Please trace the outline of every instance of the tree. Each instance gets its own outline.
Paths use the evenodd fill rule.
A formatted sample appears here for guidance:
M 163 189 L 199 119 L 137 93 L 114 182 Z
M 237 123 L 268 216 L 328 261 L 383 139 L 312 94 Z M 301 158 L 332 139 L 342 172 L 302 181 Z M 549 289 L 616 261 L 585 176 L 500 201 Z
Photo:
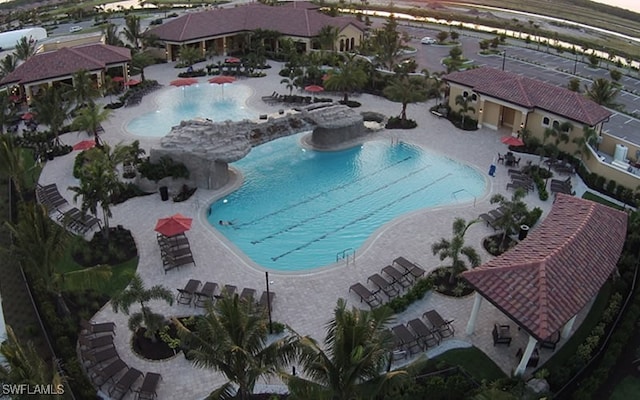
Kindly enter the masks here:
M 132 45 L 135 50 L 140 50 L 140 43 L 142 36 L 140 22 L 140 17 L 132 14 L 131 14 L 126 17 L 125 22 L 125 26 L 122 32 L 128 42 Z
M 406 36 L 398 31 L 398 25 L 392 14 L 388 18 L 383 28 L 377 30 L 375 35 L 372 39 L 372 46 L 377 59 L 390 71 L 392 71 L 404 47 L 407 40 Z
M 98 133 L 101 128 L 101 124 L 109 118 L 110 114 L 110 110 L 106 109 L 101 109 L 97 104 L 92 104 L 87 107 L 83 108 L 73 120 L 72 125 L 76 130 L 84 130 L 89 134 L 93 136 L 97 147 L 101 145 Z
M 132 66 L 140 71 L 141 79 L 143 81 L 145 80 L 144 69 L 149 66 L 154 64 L 155 62 L 151 55 L 145 52 L 139 52 L 132 55 Z
M 455 99 L 455 104 L 460 106 L 459 111 L 461 115 L 461 127 L 464 128 L 465 124 L 465 120 L 467 113 L 471 112 L 475 112 L 475 108 L 471 104 L 471 98 L 468 96 L 457 95 Z
M 370 311 L 353 308 L 348 311 L 345 299 L 339 299 L 334 312 L 334 317 L 327 325 L 327 332 L 322 347 L 314 339 L 307 337 L 301 338 L 299 364 L 305 373 L 297 376 L 284 374 L 283 378 L 287 384 L 292 399 L 324 399 L 339 400 L 384 398 L 390 389 L 404 384 L 410 372 L 406 370 L 387 371 L 394 346 L 393 335 L 387 327 L 391 322 L 392 313 L 388 307 L 380 307 Z
M 24 343 L 18 340 L 14 332 L 10 326 L 6 326 L 7 338 L 0 346 L 0 353 L 5 361 L 0 366 L 0 384 L 20 385 L 25 384 L 34 387 L 38 385 L 52 384 L 53 390 L 60 394 L 64 393 L 64 389 L 63 385 L 67 380 L 59 374 L 56 365 L 48 366 L 42 358 L 31 341 Z M 25 392 L 24 395 L 12 395 L 11 399 L 27 399 L 37 397 Z M 53 392 L 51 397 L 56 397 Z
M 333 26 L 329 25 L 325 25 L 319 31 L 317 39 L 320 46 L 322 50 L 329 50 L 335 53 L 335 44 L 340 37 L 340 28 Z
M 118 26 L 112 23 L 108 23 L 102 26 L 102 31 L 104 38 L 105 44 L 110 45 L 121 47 L 125 45 L 119 37 L 118 30 Z
M 179 51 L 179 56 L 183 64 L 187 65 L 188 67 L 192 67 L 198 60 L 202 58 L 201 52 L 198 48 L 190 46 L 182 45 Z
M 7 134 L 0 134 L 0 173 L 5 176 L 9 177 L 13 182 L 17 193 L 20 200 L 24 200 L 23 194 L 26 184 L 25 163 L 24 154 L 19 147 L 18 147 L 14 136 Z
M 440 31 L 436 34 L 436 38 L 439 44 L 444 44 L 449 37 L 449 33 L 445 31 Z
M 225 295 L 213 304 L 207 303 L 205 316 L 199 320 L 193 330 L 189 330 L 179 321 L 174 319 L 181 339 L 187 343 L 190 349 L 187 354 L 197 368 L 209 368 L 224 374 L 228 382 L 212 391 L 208 399 L 249 399 L 259 378 L 275 375 L 277 371 L 292 362 L 296 353 L 296 338 L 291 336 L 272 341 L 268 341 L 268 321 L 264 309 L 254 302 L 242 299 L 237 295 Z
M 597 68 L 599 67 L 600 59 L 593 51 L 588 57 L 588 60 L 592 68 Z
M 448 258 L 451 258 L 452 264 L 452 274 L 451 272 L 449 283 L 453 285 L 457 276 L 468 268 L 461 256 L 465 256 L 473 269 L 480 265 L 480 258 L 475 249 L 470 246 L 465 246 L 464 241 L 464 236 L 469 227 L 479 220 L 473 220 L 468 223 L 463 218 L 456 218 L 453 223 L 452 228 L 454 237 L 450 240 L 441 237 L 440 241 L 432 245 L 432 251 L 434 255 L 439 255 L 440 260 L 443 261 Z
M 575 138 L 571 141 L 577 145 L 577 149 L 574 154 L 578 155 L 582 158 L 584 155 L 588 160 L 591 156 L 591 151 L 588 147 L 595 147 L 597 144 L 598 134 L 595 129 L 590 127 L 584 126 L 583 131 L 583 135 Z
M 403 123 L 406 122 L 406 109 L 408 104 L 426 101 L 428 97 L 429 89 L 427 79 L 422 77 L 409 77 L 405 75 L 403 76 L 397 76 L 383 91 L 384 95 L 392 101 L 401 103 L 402 107 L 400 117 Z
M 620 82 L 618 81 L 622 78 L 622 74 L 620 71 L 616 69 L 613 69 L 610 71 L 610 75 L 611 79 L 615 82 Z
M 9 54 L 3 58 L 0 62 L 0 77 L 4 77 L 14 71 L 17 65 L 17 59 L 14 54 Z
M 147 304 L 152 300 L 163 300 L 172 306 L 174 300 L 173 293 L 168 289 L 160 285 L 156 285 L 148 289 L 144 285 L 142 279 L 139 274 L 135 274 L 127 288 L 112 298 L 112 310 L 117 313 L 121 310 L 125 314 L 130 316 L 128 323 L 129 328 L 133 333 L 137 332 L 139 328 L 146 328 L 145 336 L 155 342 L 157 341 L 157 332 L 165 325 L 165 316 L 153 312 Z M 130 309 L 132 305 L 138 303 L 141 311 L 130 314 Z
M 324 83 L 326 89 L 331 90 L 338 91 L 343 93 L 343 102 L 348 104 L 348 96 L 350 92 L 361 89 L 367 82 L 368 78 L 360 61 L 356 60 L 354 55 L 347 55 L 344 62 L 340 64 L 339 68 L 331 71 L 328 78 Z
M 567 88 L 572 91 L 575 92 L 580 92 L 580 86 L 581 82 L 580 79 L 576 78 L 571 78 L 568 83 Z
M 27 60 L 35 54 L 36 50 L 36 42 L 27 38 L 28 37 L 24 36 L 16 43 L 13 54 L 17 60 L 23 61 Z
M 504 251 L 507 244 L 506 240 L 508 235 L 517 232 L 523 220 L 528 214 L 527 204 L 521 200 L 525 197 L 525 193 L 523 189 L 518 188 L 513 194 L 510 201 L 501 194 L 496 194 L 491 197 L 490 202 L 493 204 L 498 203 L 500 206 L 500 210 L 503 215 L 496 219 L 494 225 L 503 230 L 502 238 L 499 247 L 499 251 Z
M 445 59 L 445 63 L 447 68 L 447 74 L 459 70 L 463 62 L 462 53 L 462 48 L 459 46 L 455 46 L 449 51 L 449 55 L 448 59 Z
M 99 97 L 100 94 L 95 81 L 92 79 L 92 75 L 85 69 L 80 69 L 72 75 L 73 85 L 73 96 L 76 102 L 77 107 L 83 107 L 88 104 L 93 105 L 95 99 Z
M 459 38 L 460 35 L 459 34 L 457 31 L 451 31 L 450 33 L 450 37 L 452 41 L 457 42 Z
M 69 114 L 71 103 L 69 99 L 72 93 L 60 86 L 51 86 L 43 91 L 42 95 L 37 97 L 33 104 L 34 109 L 38 116 L 39 121 L 44 124 L 48 125 L 51 132 L 55 138 L 55 144 L 59 145 L 59 133 L 63 126 Z
M 289 95 L 292 95 L 293 89 L 297 88 L 296 87 L 295 80 L 291 78 L 283 78 L 280 83 L 283 84 L 285 84 L 286 87 L 289 91 Z

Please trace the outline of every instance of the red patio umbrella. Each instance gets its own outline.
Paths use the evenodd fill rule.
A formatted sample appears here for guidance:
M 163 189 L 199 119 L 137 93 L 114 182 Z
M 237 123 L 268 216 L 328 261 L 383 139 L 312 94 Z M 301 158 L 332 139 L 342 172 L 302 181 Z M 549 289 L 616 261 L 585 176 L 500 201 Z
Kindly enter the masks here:
M 198 80 L 194 78 L 180 78 L 170 82 L 170 85 L 173 86 L 180 87 L 185 86 L 189 86 L 198 83 Z
M 208 82 L 213 84 L 217 84 L 222 86 L 222 94 L 224 97 L 224 84 L 228 84 L 232 83 L 236 81 L 235 77 L 223 75 L 219 75 L 209 79 Z
M 225 63 L 239 63 L 242 61 L 238 58 L 234 57 L 230 57 L 225 59 Z
M 316 85 L 309 85 L 305 87 L 304 90 L 309 92 L 316 93 L 324 91 L 324 89 L 322 86 Z
M 113 76 L 111 80 L 114 82 L 124 82 L 125 80 L 123 76 L 115 76 L 114 78 Z
M 135 79 L 131 79 L 125 82 L 126 87 L 127 86 L 133 86 L 137 85 L 141 83 L 141 81 Z
M 155 231 L 165 236 L 169 237 L 184 233 L 190 229 L 192 224 L 192 218 L 188 218 L 179 213 L 178 213 L 170 217 L 164 218 L 159 219 L 156 224 Z
M 501 142 L 508 145 L 508 146 L 512 146 L 517 147 L 524 146 L 524 142 L 520 139 L 516 137 L 512 136 L 505 136 L 501 138 Z
M 81 151 L 89 149 L 95 146 L 95 140 L 91 139 L 89 140 L 84 140 L 73 145 L 73 150 L 76 151 L 80 150 Z
M 34 118 L 35 116 L 36 115 L 30 112 L 26 112 L 26 113 L 22 115 L 21 119 L 27 121 L 25 120 L 30 120 Z

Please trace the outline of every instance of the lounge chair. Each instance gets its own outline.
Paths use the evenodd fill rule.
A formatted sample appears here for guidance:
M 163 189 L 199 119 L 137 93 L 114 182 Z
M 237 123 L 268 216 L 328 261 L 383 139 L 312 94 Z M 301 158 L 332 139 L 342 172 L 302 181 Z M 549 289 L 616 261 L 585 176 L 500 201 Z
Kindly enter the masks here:
M 526 192 L 528 193 L 529 189 L 529 185 L 525 184 L 521 182 L 511 182 L 506 185 L 506 189 L 522 189 Z
M 413 349 L 417 348 L 419 352 L 422 349 L 418 337 L 411 332 L 405 325 L 397 325 L 392 328 L 392 332 L 396 337 L 402 344 L 403 349 L 408 351 L 411 354 L 413 354 Z
M 196 265 L 193 255 L 189 252 L 190 253 L 177 257 L 172 254 L 167 254 L 169 253 L 162 254 L 163 267 L 165 273 L 172 269 L 191 264 Z
M 497 219 L 489 214 L 487 213 L 481 213 L 478 218 L 486 222 L 487 226 L 489 226 L 496 230 L 498 229 L 496 223 Z
M 113 379 L 116 375 L 122 371 L 127 368 L 127 364 L 122 360 L 118 358 L 104 368 L 98 368 L 94 369 L 90 375 L 95 384 L 101 387 L 107 382 Z
M 400 284 L 403 288 L 407 288 L 411 285 L 411 281 L 405 276 L 403 272 L 400 271 L 391 265 L 388 265 L 382 269 L 382 272 L 386 274 L 392 278 L 394 283 Z
M 122 399 L 127 392 L 131 391 L 133 385 L 143 374 L 142 372 L 134 368 L 129 368 L 127 372 L 109 389 L 109 395 L 111 398 Z
M 410 275 L 414 280 L 424 275 L 425 273 L 424 269 L 420 268 L 415 264 L 409 261 L 403 257 L 397 257 L 392 263 L 398 265 L 405 269 L 405 275 Z
M 93 353 L 83 353 L 83 355 L 91 364 L 94 367 L 104 362 L 111 360 L 115 358 L 120 358 L 114 346 L 110 348 Z
M 88 336 L 81 335 L 78 339 L 80 346 L 88 350 L 92 350 L 94 351 L 106 347 L 114 347 L 113 336 L 109 335 L 106 335 L 93 338 Z
M 141 386 L 138 391 L 137 396 L 137 400 L 154 400 L 157 396 L 157 387 L 161 379 L 162 381 L 162 375 L 155 373 L 147 372 L 145 376 Z
M 455 332 L 453 327 L 451 325 L 452 320 L 450 321 L 446 321 L 442 318 L 438 312 L 434 310 L 431 310 L 424 313 L 423 316 L 439 334 L 442 339 L 447 337 L 454 336 Z
M 368 289 L 365 286 L 358 282 L 351 286 L 349 290 L 355 292 L 360 298 L 360 302 L 365 302 L 372 308 L 377 306 L 382 303 L 379 297 Z
M 227 296 L 232 297 L 236 294 L 237 290 L 237 288 L 236 286 L 227 284 L 224 287 L 221 291 L 221 296 Z
M 243 300 L 248 301 L 252 301 L 255 299 L 256 295 L 256 289 L 248 288 L 244 288 L 241 293 L 240 295 L 240 299 Z
M 218 286 L 217 283 L 206 282 L 203 287 L 201 291 L 195 291 L 196 300 L 194 304 L 197 307 L 204 307 L 208 301 L 213 302 L 214 297 L 214 293 Z
M 413 331 L 417 335 L 418 339 L 423 345 L 425 349 L 436 346 L 440 343 L 440 338 L 438 334 L 427 327 L 427 325 L 421 320 L 417 318 L 408 322 L 407 324 Z
M 191 301 L 192 301 L 195 293 L 198 289 L 201 283 L 200 280 L 190 279 L 187 283 L 183 289 L 177 289 L 179 293 L 177 299 L 178 304 L 191 305 Z
M 271 291 L 267 292 L 268 291 L 263 291 L 259 301 L 259 306 L 266 309 L 268 305 L 270 311 L 272 308 L 272 304 L 277 294 Z
M 512 339 L 510 332 L 510 325 L 503 325 L 495 324 L 492 332 L 493 340 L 493 345 L 496 346 L 496 344 L 505 344 L 509 347 Z
M 392 282 L 387 281 L 384 277 L 376 273 L 368 277 L 368 281 L 371 282 L 375 285 L 382 291 L 391 299 L 399 294 L 399 292 Z
M 87 335 L 93 335 L 104 334 L 108 333 L 111 334 L 115 334 L 116 325 L 112 322 L 98 323 L 93 324 L 85 320 L 81 320 L 81 326 Z

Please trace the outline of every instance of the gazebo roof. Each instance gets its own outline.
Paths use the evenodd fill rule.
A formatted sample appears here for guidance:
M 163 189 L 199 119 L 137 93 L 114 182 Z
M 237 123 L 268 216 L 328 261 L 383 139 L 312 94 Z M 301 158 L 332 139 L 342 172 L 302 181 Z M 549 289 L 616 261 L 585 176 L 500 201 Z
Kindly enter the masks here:
M 549 215 L 528 237 L 511 250 L 475 269 L 466 271 L 462 274 L 480 294 L 501 310 L 538 340 L 547 339 L 583 308 L 597 293 L 615 268 L 626 236 L 627 214 L 604 205 L 567 195 L 558 194 Z

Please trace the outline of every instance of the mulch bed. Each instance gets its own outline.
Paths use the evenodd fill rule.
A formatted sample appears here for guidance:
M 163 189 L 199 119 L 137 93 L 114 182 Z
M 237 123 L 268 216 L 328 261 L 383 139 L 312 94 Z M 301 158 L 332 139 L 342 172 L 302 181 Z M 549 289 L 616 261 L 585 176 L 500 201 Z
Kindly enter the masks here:
M 433 281 L 433 286 L 434 290 L 441 294 L 452 297 L 464 297 L 474 292 L 474 290 L 463 278 L 459 276 L 454 279 L 452 285 L 450 282 L 451 273 L 452 273 L 451 267 L 440 267 L 430 273 L 430 277 Z M 460 283 L 464 285 L 464 287 L 461 291 L 457 288 Z M 445 273 L 439 272 L 442 270 L 446 271 Z
M 175 351 L 168 346 L 165 342 L 160 339 L 159 335 L 156 335 L 157 339 L 155 343 L 150 339 L 144 336 L 146 329 L 141 327 L 134 335 L 132 345 L 134 352 L 146 359 L 155 360 L 162 360 L 170 358 L 176 355 L 181 350 L 177 349 Z M 169 334 L 173 337 L 177 337 L 177 332 L 175 326 L 170 325 Z

